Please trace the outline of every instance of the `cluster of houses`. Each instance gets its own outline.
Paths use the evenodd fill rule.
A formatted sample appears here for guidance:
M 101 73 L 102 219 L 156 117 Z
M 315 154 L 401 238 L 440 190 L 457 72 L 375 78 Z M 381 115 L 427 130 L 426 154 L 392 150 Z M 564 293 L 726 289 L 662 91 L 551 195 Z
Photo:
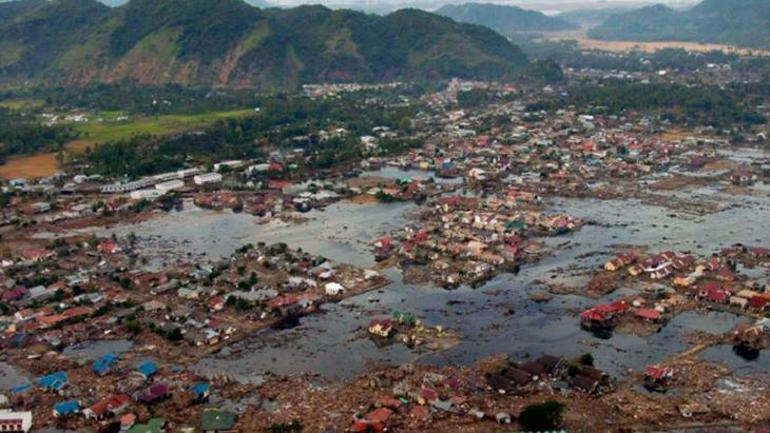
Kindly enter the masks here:
M 146 424 L 137 423 L 137 417 L 132 411 L 136 405 L 151 406 L 171 398 L 176 393 L 177 410 L 207 402 L 211 391 L 210 383 L 201 381 L 195 382 L 183 389 L 180 384 L 173 386 L 160 377 L 160 371 L 155 361 L 149 360 L 139 361 L 132 370 L 124 363 L 120 363 L 117 355 L 107 354 L 92 363 L 92 371 L 99 380 L 108 376 L 110 381 L 117 382 L 120 390 L 100 396 L 84 394 L 80 386 L 72 383 L 67 371 L 58 371 L 41 376 L 33 382 L 20 384 L 11 389 L 13 401 L 24 401 L 29 394 L 40 393 L 50 395 L 52 400 L 51 416 L 71 425 L 86 425 L 107 420 L 119 420 L 121 431 L 132 433 L 162 432 L 165 422 L 159 418 L 152 419 Z M 43 416 L 40 397 L 31 412 L 13 412 L 9 410 L 0 411 L 0 424 L 18 422 L 15 426 L 3 427 L 3 432 L 28 432 L 33 424 L 33 415 Z M 234 432 L 235 418 L 234 414 L 212 409 L 203 409 L 201 419 L 201 432 Z M 219 418 L 217 424 L 212 421 L 212 417 Z M 81 382 L 83 378 L 77 376 L 76 381 Z
M 178 263 L 161 271 L 141 270 L 130 266 L 133 245 L 131 239 L 101 238 L 82 236 L 14 252 L 15 259 L 4 262 L 0 288 L 3 310 L 0 316 L 0 345 L 12 359 L 25 355 L 26 348 L 36 345 L 58 350 L 76 343 L 108 335 L 142 344 L 150 341 L 154 344 L 187 345 L 185 351 L 194 356 L 196 348 L 219 344 L 243 329 L 257 329 L 285 316 L 310 312 L 321 302 L 337 299 L 379 286 L 386 281 L 378 272 L 333 263 L 319 257 L 289 249 L 284 245 L 244 246 L 229 259 L 211 265 Z M 98 394 L 82 394 L 82 385 L 72 371 L 64 370 L 48 373 L 29 383 L 19 385 L 12 390 L 12 401 L 46 401 L 31 410 L 36 419 L 57 418 L 71 426 L 119 417 L 126 430 L 133 433 L 161 432 L 163 424 L 157 420 L 139 424 L 130 412 L 135 405 L 150 405 L 191 392 L 197 402 L 208 394 L 209 384 L 192 383 L 182 386 L 178 380 L 169 381 L 158 376 L 158 368 L 154 361 L 140 362 L 130 372 L 118 356 L 106 355 L 94 361 L 92 366 L 93 384 L 100 390 Z M 28 417 L 15 413 L 7 418 L 7 424 L 20 422 L 28 432 Z M 229 431 L 218 427 L 206 431 Z M 34 358 L 35 365 L 45 362 Z M 113 388 L 110 383 L 124 384 Z
M 544 354 L 540 358 L 515 365 L 507 365 L 499 371 L 486 376 L 487 385 L 493 391 L 501 393 L 525 394 L 541 384 L 546 383 L 554 390 L 560 392 L 576 391 L 593 395 L 600 395 L 613 390 L 615 386 L 614 382 L 610 376 L 594 367 L 577 362 L 571 363 L 562 358 Z
M 597 305 L 590 308 L 581 313 L 580 317 L 582 326 L 587 329 L 610 329 L 617 325 L 618 321 L 630 313 L 634 318 L 651 323 L 659 324 L 664 320 L 663 316 L 662 309 L 636 307 L 626 300 L 620 300 L 610 303 Z
M 668 251 L 646 257 L 642 257 L 634 253 L 622 254 L 605 263 L 604 267 L 607 271 L 614 272 L 625 269 L 631 277 L 646 276 L 652 280 L 669 280 L 674 288 L 692 298 L 699 299 L 712 304 L 728 304 L 738 310 L 746 310 L 758 313 L 764 312 L 770 303 L 770 293 L 756 281 L 750 280 L 735 270 L 738 263 L 753 266 L 763 263 L 770 263 L 770 249 L 737 245 L 723 250 L 718 254 L 708 258 L 700 258 L 693 255 L 681 255 Z
M 565 215 L 552 215 L 533 210 L 520 210 L 515 199 L 480 199 L 456 196 L 438 197 L 419 217 L 421 225 L 417 226 L 410 225 L 404 228 L 396 240 L 388 235 L 374 242 L 374 255 L 381 260 L 397 253 L 400 262 L 410 265 L 424 264 L 434 282 L 443 287 L 454 287 L 464 284 L 475 284 L 490 278 L 498 271 L 512 269 L 518 264 L 526 260 L 532 251 L 529 239 L 538 236 L 558 235 L 580 228 L 580 221 Z
M 376 344 L 382 343 L 386 344 L 390 342 L 392 338 L 396 338 L 400 342 L 411 348 L 423 345 L 430 342 L 437 343 L 437 339 L 450 337 L 450 334 L 441 326 L 430 327 L 423 324 L 421 320 L 415 317 L 412 313 L 404 312 L 394 311 L 389 318 L 380 318 L 371 320 L 367 327 L 368 334 L 374 339 Z M 439 348 L 439 344 L 431 345 Z
M 484 374 L 482 370 L 454 369 L 450 371 L 413 371 L 407 375 L 383 373 L 377 380 L 387 382 L 391 395 L 379 393 L 380 397 L 371 402 L 368 409 L 358 414 L 348 431 L 361 433 L 403 430 L 416 431 L 425 427 L 425 421 L 436 415 L 441 420 L 451 415 L 461 424 L 488 421 L 503 425 L 511 424 L 514 418 L 507 410 L 509 406 L 502 400 L 492 394 L 516 393 L 524 395 L 537 392 L 546 386 L 566 396 L 576 392 L 583 396 L 597 396 L 609 391 L 615 387 L 614 380 L 604 373 L 592 367 L 568 362 L 562 358 L 546 355 L 517 366 L 510 365 L 492 374 Z
M 200 408 L 201 417 L 199 431 L 217 433 L 235 433 L 235 414 L 206 406 L 195 406 L 208 402 L 212 387 L 208 382 L 200 381 L 184 385 L 177 380 L 174 386 L 164 380 L 155 361 L 149 360 L 139 361 L 132 370 L 115 355 L 107 354 L 92 363 L 92 371 L 100 381 L 109 376 L 109 380 L 118 384 L 115 392 L 102 395 L 88 395 L 82 392 L 82 377 L 73 378 L 79 383 L 73 385 L 67 372 L 58 371 L 41 376 L 33 382 L 12 387 L 12 401 L 25 401 L 28 395 L 38 392 L 52 396 L 45 401 L 53 399 L 51 416 L 68 425 L 76 426 L 93 425 L 103 421 L 118 420 L 122 431 L 130 433 L 163 433 L 166 422 L 161 418 L 152 418 L 146 423 L 139 423 L 133 411 L 139 405 L 152 406 L 174 397 L 174 403 L 177 410 L 193 407 Z M 28 432 L 33 424 L 33 415 L 45 417 L 38 397 L 32 411 L 24 412 L 13 412 L 9 410 L 0 410 L 0 424 L 18 423 L 13 426 L 4 426 L 2 432 Z

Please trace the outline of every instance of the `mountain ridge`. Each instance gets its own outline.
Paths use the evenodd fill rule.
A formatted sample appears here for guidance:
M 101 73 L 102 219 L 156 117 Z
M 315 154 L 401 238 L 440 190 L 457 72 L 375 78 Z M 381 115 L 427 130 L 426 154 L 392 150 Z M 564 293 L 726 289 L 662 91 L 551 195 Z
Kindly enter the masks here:
M 465 3 L 463 4 L 448 4 L 438 9 L 436 13 L 453 19 L 459 22 L 486 26 L 504 35 L 510 35 L 517 32 L 552 31 L 576 29 L 576 25 L 556 17 L 550 17 L 538 11 L 530 10 L 514 6 L 485 3 Z
M 612 16 L 602 24 L 588 31 L 588 35 L 596 39 L 642 41 L 679 41 L 728 44 L 750 48 L 770 49 L 770 0 L 705 0 L 690 9 L 682 11 L 675 10 L 660 4 L 646 7 Z
M 220 85 L 272 89 L 292 89 L 303 83 L 329 81 L 448 78 L 454 76 L 473 78 L 497 78 L 511 74 L 527 62 L 520 49 L 492 30 L 479 26 L 457 23 L 447 18 L 419 10 L 407 9 L 380 16 L 345 10 L 334 10 L 321 6 L 304 6 L 288 9 L 259 9 L 239 0 L 134 0 L 115 8 L 105 6 L 95 0 L 55 0 L 41 4 L 39 0 L 18 0 L 0 4 L 0 15 L 5 11 L 9 18 L 0 23 L 0 81 L 45 81 L 50 83 L 75 85 L 128 81 L 144 84 Z

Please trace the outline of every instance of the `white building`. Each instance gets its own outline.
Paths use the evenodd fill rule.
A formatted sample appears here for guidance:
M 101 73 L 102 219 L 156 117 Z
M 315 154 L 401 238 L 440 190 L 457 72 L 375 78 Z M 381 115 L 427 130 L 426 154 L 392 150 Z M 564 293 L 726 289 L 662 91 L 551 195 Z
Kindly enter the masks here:
M 231 169 L 237 169 L 242 167 L 245 166 L 246 162 L 242 160 L 231 160 L 229 161 L 225 161 L 218 163 L 217 162 L 214 166 L 214 170 L 218 172 L 219 171 L 224 167 L 227 167 Z
M 332 282 L 325 284 L 325 293 L 330 296 L 336 296 L 341 294 L 345 292 L 345 289 L 341 284 L 333 282 Z
M 178 177 L 177 172 L 166 172 L 168 173 L 163 173 L 155 175 L 151 177 L 154 180 L 158 182 L 163 182 L 175 179 L 179 178 Z
M 270 164 L 266 163 L 261 163 L 259 164 L 251 165 L 247 170 L 248 173 L 253 174 L 253 173 L 266 172 L 270 170 Z
M 182 180 L 177 179 L 175 180 L 171 180 L 164 182 L 155 185 L 155 189 L 163 193 L 163 194 L 183 188 L 185 184 Z
M 130 194 L 130 198 L 134 200 L 152 200 L 156 199 L 164 194 L 162 191 L 155 189 L 143 189 L 139 190 L 133 191 Z
M 186 169 L 178 170 L 176 173 L 179 179 L 185 179 L 196 175 L 201 174 L 201 170 L 197 168 L 188 168 L 190 169 Z
M 4 409 L 0 409 L 0 432 L 26 433 L 30 431 L 32 426 L 32 412 L 15 412 Z
M 110 185 L 106 185 L 101 187 L 101 193 L 126 193 L 144 188 L 151 185 L 155 183 L 152 179 L 145 178 L 136 181 L 124 183 L 118 183 Z
M 216 173 L 206 173 L 204 174 L 197 175 L 193 178 L 195 185 L 202 185 L 221 182 L 223 178 L 222 174 Z

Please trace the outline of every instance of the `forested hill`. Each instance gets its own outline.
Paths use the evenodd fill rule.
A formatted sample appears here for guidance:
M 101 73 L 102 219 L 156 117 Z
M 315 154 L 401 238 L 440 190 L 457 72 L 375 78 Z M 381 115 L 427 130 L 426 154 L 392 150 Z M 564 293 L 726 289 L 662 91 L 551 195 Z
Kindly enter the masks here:
M 293 88 L 302 83 L 323 81 L 380 80 L 453 77 L 498 78 L 516 71 L 526 60 L 520 49 L 492 30 L 479 26 L 457 23 L 447 18 L 419 10 L 401 10 L 383 17 L 346 10 L 333 10 L 320 6 L 305 6 L 289 9 L 259 9 L 239 0 L 132 0 L 123 6 L 110 8 L 94 0 L 19 0 L 0 4 L 0 81 L 36 80 L 63 84 L 112 83 L 127 80 L 142 84 L 224 85 L 263 88 Z
M 613 16 L 601 25 L 589 31 L 589 35 L 594 38 L 611 40 L 652 41 L 686 41 L 727 44 L 753 48 L 770 49 L 770 0 L 706 0 L 691 9 L 683 11 L 677 11 L 662 5 L 651 6 Z

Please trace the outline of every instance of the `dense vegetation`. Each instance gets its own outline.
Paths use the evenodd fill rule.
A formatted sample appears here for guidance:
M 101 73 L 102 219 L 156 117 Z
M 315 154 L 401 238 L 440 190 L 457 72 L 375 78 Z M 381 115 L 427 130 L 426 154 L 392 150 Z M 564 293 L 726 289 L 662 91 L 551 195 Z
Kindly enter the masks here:
M 311 156 L 310 165 L 322 168 L 328 168 L 335 164 L 357 158 L 364 155 L 359 136 L 370 134 L 374 126 L 383 126 L 395 129 L 408 127 L 407 119 L 414 114 L 414 108 L 400 106 L 391 108 L 378 104 L 367 104 L 351 98 L 320 100 L 290 97 L 268 97 L 261 102 L 262 110 L 258 115 L 245 118 L 219 121 L 199 133 L 182 134 L 174 137 L 160 137 L 148 135 L 135 136 L 130 139 L 107 143 L 88 150 L 84 156 L 94 173 L 118 176 L 126 175 L 136 177 L 180 168 L 190 163 L 206 164 L 220 160 L 234 158 L 255 158 L 263 155 L 267 143 L 279 143 L 290 148 L 302 148 Z M 419 143 L 395 139 L 381 142 L 379 154 L 400 152 Z M 349 133 L 338 137 L 323 140 L 319 135 L 320 131 L 343 126 Z
M 645 84 L 620 81 L 609 81 L 601 84 L 584 84 L 571 87 L 567 95 L 544 103 L 531 105 L 529 109 L 552 109 L 572 106 L 590 113 L 619 114 L 632 110 L 658 114 L 675 123 L 690 123 L 720 127 L 729 126 L 735 123 L 756 124 L 764 123 L 766 119 L 755 110 L 756 104 L 752 104 L 751 89 L 742 86 L 723 89 L 713 86 L 688 86 L 677 84 L 659 83 Z
M 741 46 L 766 49 L 770 48 L 770 3 L 766 0 L 706 0 L 691 9 L 682 12 L 660 5 L 648 7 L 610 17 L 604 24 L 590 30 L 589 35 L 596 38 L 614 40 L 654 41 L 672 40 L 729 44 Z
M 527 31 L 548 31 L 565 30 L 577 28 L 577 26 L 559 18 L 547 16 L 541 12 L 523 9 L 518 7 L 481 3 L 467 3 L 460 5 L 446 5 L 437 10 L 438 14 L 451 18 L 457 21 L 486 26 L 504 35 L 509 35 L 516 32 Z
M 84 110 L 120 111 L 135 114 L 153 115 L 174 114 L 194 114 L 243 108 L 257 108 L 264 96 L 251 91 L 226 89 L 213 89 L 206 87 L 188 87 L 177 85 L 153 86 L 138 86 L 125 83 L 120 85 L 98 84 L 81 87 L 67 87 L 37 88 L 25 91 L 10 91 L 0 94 L 0 99 L 29 99 L 42 101 L 47 106 L 62 110 L 73 108 Z
M 735 54 L 721 51 L 696 52 L 678 48 L 664 48 L 651 53 L 641 51 L 620 54 L 606 51 L 594 50 L 586 50 L 579 47 L 577 41 L 572 40 L 552 41 L 537 40 L 537 35 L 528 35 L 523 37 L 516 38 L 515 41 L 531 59 L 548 59 L 566 67 L 578 69 L 587 68 L 610 71 L 645 72 L 653 72 L 661 70 L 667 70 L 684 72 L 706 69 L 709 64 L 730 65 L 735 69 L 751 67 L 754 71 L 760 68 L 761 59 L 751 59 L 752 65 L 746 65 L 747 60 Z
M 517 47 L 490 29 L 456 22 L 424 11 L 402 10 L 383 17 L 346 10 L 333 10 L 320 6 L 304 6 L 291 9 L 258 9 L 239 0 L 134 0 L 119 8 L 109 8 L 94 0 L 17 0 L 0 4 L 0 15 L 9 19 L 0 21 L 0 79 L 13 82 L 32 79 L 67 85 L 99 82 L 118 83 L 128 81 L 144 84 L 227 85 L 265 89 L 294 89 L 301 83 L 328 81 L 369 81 L 403 79 L 428 79 L 457 77 L 500 78 L 511 74 L 527 61 Z
M 521 413 L 518 420 L 522 426 L 531 431 L 552 431 L 558 429 L 561 423 L 562 414 L 565 408 L 564 404 L 554 401 L 550 401 L 539 404 L 528 405 Z
M 43 151 L 59 151 L 67 141 L 73 139 L 76 134 L 69 127 L 46 126 L 37 121 L 35 117 L 11 110 L 0 108 L 0 164 L 5 163 L 8 157 L 20 154 L 30 154 Z

